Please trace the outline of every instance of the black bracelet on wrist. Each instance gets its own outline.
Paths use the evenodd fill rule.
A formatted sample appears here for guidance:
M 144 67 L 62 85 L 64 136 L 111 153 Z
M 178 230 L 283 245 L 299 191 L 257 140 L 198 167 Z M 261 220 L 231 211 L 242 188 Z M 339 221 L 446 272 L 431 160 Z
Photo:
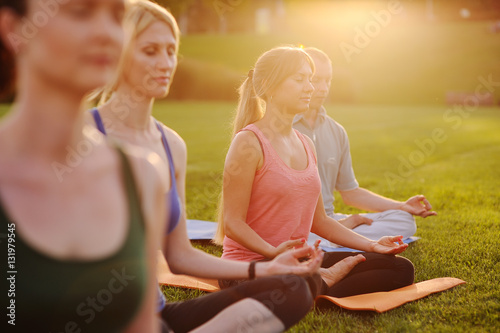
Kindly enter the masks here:
M 248 271 L 249 280 L 254 280 L 255 278 L 255 266 L 257 262 L 258 261 L 251 261 L 249 266 Z

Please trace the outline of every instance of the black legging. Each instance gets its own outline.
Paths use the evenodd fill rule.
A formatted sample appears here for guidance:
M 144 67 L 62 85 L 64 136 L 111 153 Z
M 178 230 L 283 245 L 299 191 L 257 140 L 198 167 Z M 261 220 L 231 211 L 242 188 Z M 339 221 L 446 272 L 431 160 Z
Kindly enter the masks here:
M 374 253 L 361 253 L 367 260 L 360 263 L 355 266 L 345 278 L 335 284 L 329 288 L 323 281 L 322 294 L 337 297 L 345 297 L 360 294 L 383 291 L 388 291 L 403 287 L 412 284 L 414 280 L 414 267 L 410 260 L 399 256 Z M 326 252 L 322 263 L 322 267 L 327 268 L 347 257 L 361 254 L 358 252 Z
M 414 280 L 414 266 L 408 259 L 399 256 L 374 253 L 363 253 L 362 254 L 367 260 L 358 264 L 340 281 L 329 288 L 324 280 L 320 280 L 318 285 L 318 278 L 307 278 L 313 297 L 319 294 L 337 297 L 344 297 L 361 294 L 368 293 L 394 290 L 412 284 Z M 328 268 L 349 256 L 355 256 L 361 252 L 326 252 L 321 267 Z M 223 288 L 234 286 L 246 280 L 219 280 L 219 285 Z
M 229 306 L 245 298 L 251 298 L 260 302 L 278 317 L 287 329 L 304 317 L 313 305 L 314 297 L 305 279 L 294 275 L 281 275 L 279 276 L 267 277 L 245 282 L 238 285 L 218 292 L 182 302 L 168 303 L 161 313 L 162 318 L 175 333 L 187 332 L 201 326 Z

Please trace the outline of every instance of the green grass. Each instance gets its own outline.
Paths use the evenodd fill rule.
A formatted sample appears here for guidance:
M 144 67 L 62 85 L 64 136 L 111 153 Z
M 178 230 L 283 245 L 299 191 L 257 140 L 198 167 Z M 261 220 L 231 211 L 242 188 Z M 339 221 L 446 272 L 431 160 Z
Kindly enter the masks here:
M 327 108 L 330 115 L 343 124 L 350 136 L 355 173 L 361 185 L 381 194 L 402 200 L 419 193 L 425 194 L 438 212 L 439 216 L 426 219 L 417 218 L 417 235 L 423 238 L 402 254 L 416 265 L 416 281 L 449 276 L 464 279 L 468 284 L 408 304 L 383 314 L 352 312 L 333 307 L 315 309 L 290 332 L 498 332 L 500 325 L 500 249 L 500 108 L 483 108 L 463 115 L 459 127 L 457 120 L 446 122 L 443 116 L 448 109 L 444 107 L 379 107 L 332 105 Z M 155 115 L 175 129 L 186 140 L 188 147 L 187 206 L 189 218 L 214 220 L 225 153 L 229 144 L 229 122 L 234 106 L 230 103 L 157 103 Z M 403 177 L 398 174 L 399 156 L 408 160 L 411 153 L 420 150 L 414 141 L 429 139 L 434 128 L 441 128 L 447 137 L 444 142 L 435 144 L 435 150 Z M 164 288 L 169 300 L 174 301 L 198 296 L 203 293 L 170 288 Z M 220 247 L 194 244 L 210 253 L 220 254 Z M 344 206 L 337 196 L 338 211 L 353 212 L 357 211 Z M 395 182 L 388 183 L 385 175 L 389 172 L 399 176 Z
M 361 186 L 396 199 L 402 200 L 419 193 L 425 194 L 440 215 L 425 219 L 417 218 L 417 236 L 423 237 L 403 254 L 416 265 L 416 282 L 434 278 L 450 276 L 466 280 L 467 284 L 405 305 L 382 314 L 346 311 L 333 306 L 313 310 L 289 332 L 496 332 L 500 330 L 500 190 L 500 108 L 483 108 L 464 114 L 452 122 L 445 120 L 446 107 L 399 107 L 331 105 L 326 108 L 330 115 L 343 124 L 350 136 L 354 168 Z M 230 136 L 230 119 L 235 105 L 230 103 L 156 103 L 155 116 L 176 130 L 186 141 L 188 148 L 187 201 L 188 217 L 196 219 L 214 220 L 224 159 Z M 415 142 L 429 139 L 435 128 L 441 128 L 447 138 L 443 143 L 435 143 L 434 151 L 413 165 L 411 170 L 402 175 L 398 171 L 401 158 L 408 160 L 412 153 L 421 151 Z M 164 288 L 169 302 L 196 297 L 204 293 L 176 288 Z M 220 256 L 220 247 L 197 243 L 193 245 Z M 337 211 L 356 212 L 343 205 L 337 196 Z M 388 182 L 386 178 L 387 173 L 395 174 L 396 180 Z M 0 107 L 0 116 L 6 108 Z

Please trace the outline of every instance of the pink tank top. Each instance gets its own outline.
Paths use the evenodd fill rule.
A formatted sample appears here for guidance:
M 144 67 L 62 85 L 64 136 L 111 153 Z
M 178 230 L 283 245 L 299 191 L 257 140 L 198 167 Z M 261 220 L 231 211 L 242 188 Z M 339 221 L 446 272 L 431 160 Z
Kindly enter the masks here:
M 316 159 L 313 152 L 304 136 L 299 131 L 295 130 L 303 145 L 307 154 L 308 164 L 304 170 L 296 170 L 289 167 L 283 162 L 270 143 L 257 126 L 251 124 L 242 129 L 253 132 L 257 137 L 260 143 L 264 159 L 262 167 L 256 171 L 248 209 L 246 222 L 264 240 L 275 247 L 288 240 L 303 238 L 307 239 L 310 231 L 317 202 L 320 194 L 321 186 L 316 164 Z M 222 258 L 244 261 L 261 260 L 265 257 L 246 248 L 228 237 L 224 237 Z

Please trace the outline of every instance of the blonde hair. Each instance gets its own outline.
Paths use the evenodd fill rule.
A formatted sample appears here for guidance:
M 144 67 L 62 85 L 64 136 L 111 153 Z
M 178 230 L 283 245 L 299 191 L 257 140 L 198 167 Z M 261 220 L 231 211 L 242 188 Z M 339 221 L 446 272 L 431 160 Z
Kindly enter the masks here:
M 138 36 L 152 24 L 158 20 L 168 25 L 171 29 L 176 42 L 176 54 L 178 53 L 180 34 L 180 30 L 174 16 L 168 10 L 156 3 L 148 0 L 129 0 L 129 4 L 124 19 L 125 40 L 123 49 L 116 73 L 114 78 L 109 84 L 102 88 L 97 90 L 90 94 L 88 100 L 99 105 L 106 103 L 117 88 L 120 80 L 125 69 L 126 61 L 127 57 L 131 50 L 133 43 Z
M 233 125 L 233 137 L 242 129 L 248 125 L 261 119 L 264 114 L 265 103 L 272 99 L 272 95 L 276 88 L 287 78 L 299 71 L 305 62 L 309 64 L 314 72 L 314 63 L 310 56 L 301 48 L 290 46 L 280 46 L 272 49 L 262 54 L 257 61 L 255 65 L 239 88 L 239 100 Z M 224 228 L 223 205 L 223 189 L 219 198 L 218 217 L 218 227 L 213 240 L 214 243 L 221 245 L 225 235 Z

